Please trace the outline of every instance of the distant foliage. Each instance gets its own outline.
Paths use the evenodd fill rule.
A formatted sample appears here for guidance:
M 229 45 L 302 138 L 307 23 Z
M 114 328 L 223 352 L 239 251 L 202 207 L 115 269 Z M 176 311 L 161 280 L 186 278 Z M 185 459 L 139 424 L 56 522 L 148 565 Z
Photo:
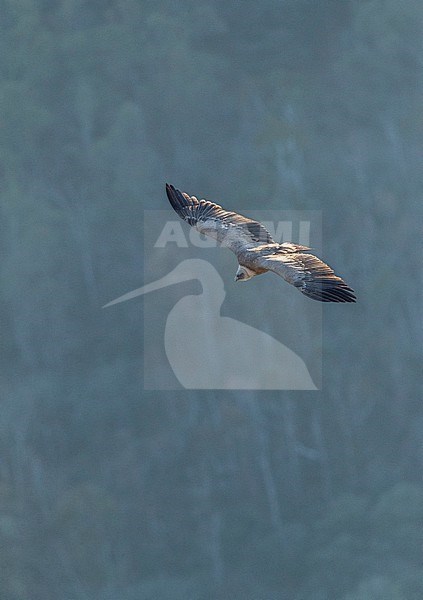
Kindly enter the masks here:
M 0 0 L 0 246 L 2 363 L 0 427 L 0 597 L 9 600 L 168 600 L 419 600 L 423 597 L 421 553 L 423 490 L 421 483 L 423 414 L 421 404 L 421 252 L 419 247 L 423 181 L 421 142 L 423 138 L 421 61 L 423 5 L 419 0 L 312 1 L 131 0 Z M 155 392 L 143 390 L 141 304 L 126 304 L 106 313 L 100 306 L 143 282 L 155 269 L 143 251 L 143 209 L 166 209 L 165 181 L 244 213 L 261 207 L 323 210 L 324 256 L 357 291 L 358 303 L 350 311 L 324 310 L 323 391 L 318 393 Z M 247 323 L 253 311 L 266 317 L 270 333 L 273 318 L 283 318 L 282 285 L 280 307 L 245 287 L 238 318 Z M 179 291 L 157 296 L 157 312 L 163 312 Z M 163 342 L 159 333 L 145 341 L 157 356 Z

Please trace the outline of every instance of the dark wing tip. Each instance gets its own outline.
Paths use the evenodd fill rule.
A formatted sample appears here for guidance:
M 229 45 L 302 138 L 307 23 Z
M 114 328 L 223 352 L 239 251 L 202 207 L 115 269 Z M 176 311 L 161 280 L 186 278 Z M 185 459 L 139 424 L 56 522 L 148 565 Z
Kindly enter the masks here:
M 356 296 L 354 291 L 346 284 L 341 280 L 328 279 L 328 280 L 316 284 L 316 282 L 309 283 L 300 290 L 309 297 L 315 300 L 323 302 L 344 303 L 356 303 Z
M 342 278 L 336 275 L 328 265 L 312 254 L 297 254 L 298 258 L 304 274 L 296 284 L 305 295 L 315 300 L 323 302 L 346 303 L 356 302 L 356 298 L 354 290 L 348 286 Z
M 178 215 L 190 225 L 194 226 L 197 222 L 200 216 L 198 213 L 198 208 L 201 203 L 194 197 L 191 197 L 187 194 L 180 191 L 170 184 L 166 184 L 166 193 L 169 201 L 172 207 Z
M 343 290 L 343 298 L 342 302 L 350 302 L 355 303 L 357 300 L 354 290 L 353 290 L 348 286 L 346 286 Z
M 166 183 L 166 191 L 167 197 L 168 197 L 170 201 L 176 191 L 173 185 Z
M 176 189 L 173 185 L 166 183 L 166 193 L 170 203 L 174 210 L 179 214 L 182 206 L 186 205 L 187 203 L 180 191 Z
M 356 297 L 352 289 L 347 286 L 339 286 L 330 290 L 328 294 L 328 300 L 326 301 L 341 303 L 356 303 Z

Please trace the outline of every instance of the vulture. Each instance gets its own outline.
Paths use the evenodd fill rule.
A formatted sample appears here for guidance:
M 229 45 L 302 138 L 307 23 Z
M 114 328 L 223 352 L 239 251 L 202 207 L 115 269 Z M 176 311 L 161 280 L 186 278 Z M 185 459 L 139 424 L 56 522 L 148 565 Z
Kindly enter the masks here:
M 172 207 L 182 219 L 201 233 L 214 239 L 222 246 L 227 247 L 235 254 L 238 260 L 238 269 L 235 276 L 235 281 L 245 281 L 255 276 L 269 271 L 274 272 L 309 298 L 323 302 L 356 302 L 356 297 L 354 291 L 327 264 L 311 253 L 309 247 L 288 242 L 280 243 L 275 242 L 267 230 L 261 223 L 243 216 L 235 212 L 226 211 L 219 204 L 181 192 L 172 185 L 166 184 L 166 193 Z

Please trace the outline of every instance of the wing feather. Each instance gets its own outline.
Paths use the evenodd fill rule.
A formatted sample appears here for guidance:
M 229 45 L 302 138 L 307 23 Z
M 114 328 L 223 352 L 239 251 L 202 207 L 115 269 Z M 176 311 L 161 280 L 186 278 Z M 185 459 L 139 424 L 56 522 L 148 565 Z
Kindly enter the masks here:
M 257 262 L 260 267 L 274 272 L 296 287 L 304 294 L 312 299 L 324 302 L 356 302 L 356 297 L 354 291 L 338 276 L 334 272 L 328 265 L 312 254 L 298 253 L 274 255 L 261 256 Z
M 221 244 L 228 247 L 237 254 L 242 250 L 262 244 L 275 243 L 269 233 L 261 223 L 247 218 L 237 213 L 224 210 L 220 205 L 204 199 L 198 200 L 195 196 L 191 196 L 176 189 L 172 185 L 166 184 L 166 191 L 169 202 L 178 215 L 190 225 L 194 227 L 200 232 L 215 239 Z

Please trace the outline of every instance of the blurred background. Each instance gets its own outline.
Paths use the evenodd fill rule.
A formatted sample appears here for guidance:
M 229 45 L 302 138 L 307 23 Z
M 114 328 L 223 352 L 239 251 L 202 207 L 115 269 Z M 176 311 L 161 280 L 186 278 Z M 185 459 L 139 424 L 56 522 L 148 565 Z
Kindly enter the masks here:
M 423 515 L 421 369 L 421 249 L 417 242 L 422 213 L 422 111 L 423 5 L 420 0 L 243 0 L 0 0 L 0 66 L 1 324 L 2 346 L 0 433 L 0 598 L 7 600 L 417 600 L 423 597 L 422 526 Z M 254 209 L 322 210 L 324 256 L 358 293 L 357 305 L 323 307 L 323 390 L 318 392 L 144 391 L 142 375 L 143 299 L 102 311 L 102 304 L 145 283 L 143 209 L 166 209 L 165 180 L 245 214 Z M 255 313 L 279 314 L 273 298 L 242 289 L 237 318 L 247 323 L 252 301 Z M 172 296 L 157 295 L 158 310 L 170 310 Z M 283 319 L 283 302 L 292 289 L 278 281 Z

